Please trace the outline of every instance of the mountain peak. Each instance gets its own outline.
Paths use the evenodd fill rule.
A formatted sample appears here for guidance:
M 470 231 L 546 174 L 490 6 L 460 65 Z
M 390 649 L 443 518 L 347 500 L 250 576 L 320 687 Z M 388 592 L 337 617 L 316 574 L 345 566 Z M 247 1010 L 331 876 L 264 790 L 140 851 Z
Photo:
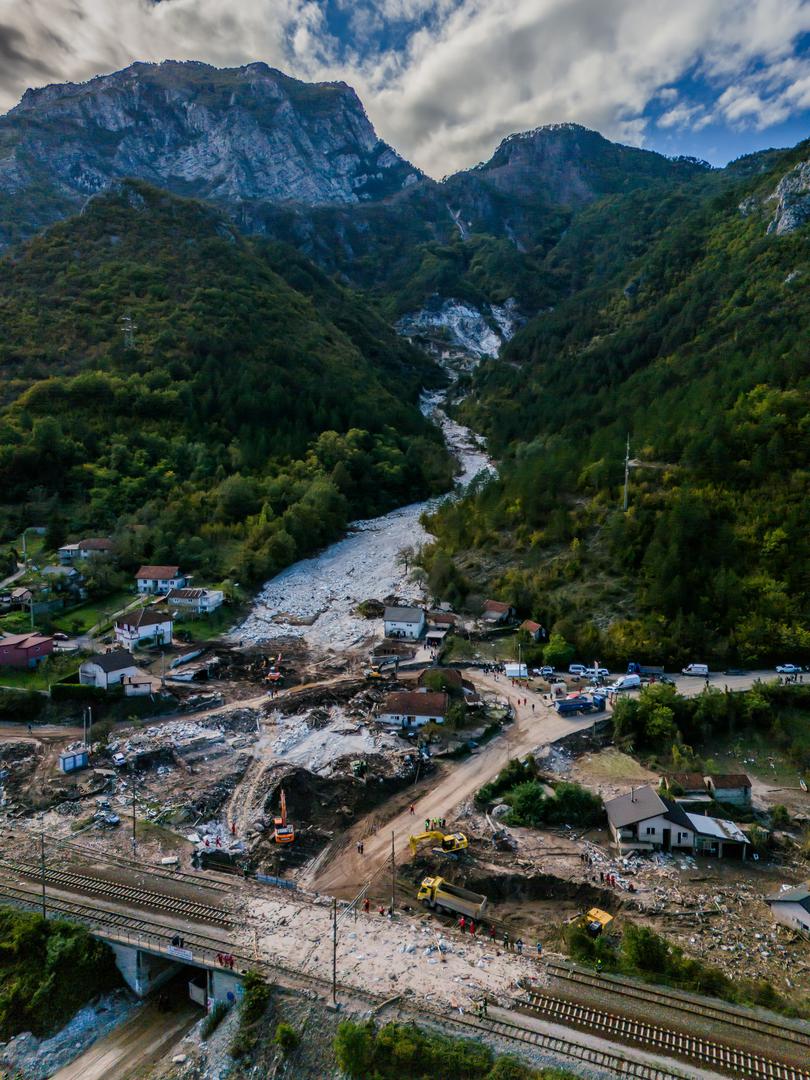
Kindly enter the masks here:
M 55 84 L 26 92 L 18 106 L 0 119 L 0 197 L 41 186 L 44 177 L 51 183 L 50 195 L 62 213 L 124 177 L 135 177 L 178 193 L 232 205 L 250 201 L 288 202 L 309 205 L 354 204 L 391 195 L 420 179 L 421 174 L 377 136 L 355 91 L 343 82 L 305 83 L 260 62 L 222 70 L 202 62 L 169 60 L 159 64 L 135 63 L 122 70 L 80 83 Z

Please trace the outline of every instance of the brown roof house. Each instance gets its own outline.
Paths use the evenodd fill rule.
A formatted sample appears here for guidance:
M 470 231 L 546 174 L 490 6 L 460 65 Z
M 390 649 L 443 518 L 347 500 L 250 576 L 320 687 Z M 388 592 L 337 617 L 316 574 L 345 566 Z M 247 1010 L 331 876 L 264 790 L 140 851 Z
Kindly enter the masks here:
M 748 806 L 751 802 L 751 782 L 745 773 L 713 774 L 704 777 L 706 788 L 714 799 L 720 802 L 741 806 Z
M 484 622 L 492 624 L 501 624 L 507 622 L 514 614 L 514 609 L 506 603 L 495 600 L 487 600 L 484 605 L 483 612 L 481 617 Z
M 529 634 L 535 642 L 539 642 L 541 640 L 543 629 L 542 625 L 532 620 L 526 620 L 520 625 L 519 629 Z
M 159 593 L 164 594 L 176 589 L 184 589 L 188 582 L 187 577 L 181 573 L 179 566 L 167 565 L 143 565 L 135 574 L 138 592 L 152 594 Z
M 171 644 L 173 632 L 173 619 L 169 613 L 154 607 L 146 607 L 120 616 L 115 625 L 115 638 L 122 648 L 130 650 L 141 644 Z
M 419 728 L 430 722 L 444 723 L 448 708 L 448 695 L 443 692 L 420 691 L 390 692 L 380 704 L 376 718 L 380 723 L 407 731 Z

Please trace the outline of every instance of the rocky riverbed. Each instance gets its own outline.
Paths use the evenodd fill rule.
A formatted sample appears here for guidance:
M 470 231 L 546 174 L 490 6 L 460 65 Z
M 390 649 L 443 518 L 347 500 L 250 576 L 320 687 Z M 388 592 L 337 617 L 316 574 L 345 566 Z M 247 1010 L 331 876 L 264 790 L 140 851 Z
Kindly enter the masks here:
M 431 538 L 419 521 L 422 514 L 439 503 L 440 499 L 411 504 L 380 517 L 350 524 L 348 535 L 316 556 L 295 563 L 267 583 L 258 596 L 251 614 L 231 635 L 247 643 L 258 643 L 290 636 L 302 637 L 315 646 L 339 651 L 359 645 L 370 637 L 370 623 L 354 613 L 358 603 L 370 597 L 381 599 L 390 595 L 417 600 L 422 599 L 403 566 L 396 561 L 397 553 L 408 547 L 419 547 Z M 481 439 L 465 427 L 450 419 L 439 407 L 437 395 L 425 396 L 422 408 L 441 426 L 448 446 L 459 461 L 456 494 L 464 490 L 479 473 L 495 471 Z

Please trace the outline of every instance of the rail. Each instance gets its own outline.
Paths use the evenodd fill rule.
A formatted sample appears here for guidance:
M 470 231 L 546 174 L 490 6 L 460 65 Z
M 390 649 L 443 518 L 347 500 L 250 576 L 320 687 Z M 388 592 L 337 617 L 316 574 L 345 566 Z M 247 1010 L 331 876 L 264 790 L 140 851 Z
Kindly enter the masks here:
M 628 999 L 663 1005 L 667 1008 L 713 1020 L 795 1044 L 807 1050 L 810 1060 L 810 1036 L 786 1024 L 758 1017 L 749 1012 L 744 1012 L 725 1004 L 692 999 L 655 986 L 641 985 L 628 979 L 610 974 L 597 976 L 577 968 L 555 962 L 548 964 L 549 974 L 560 979 L 614 993 Z
M 556 997 L 543 993 L 532 993 L 525 999 L 519 1000 L 519 1005 L 531 1012 L 555 1022 L 596 1032 L 621 1042 L 628 1042 L 672 1056 L 695 1060 L 706 1066 L 741 1076 L 748 1080 L 810 1080 L 809 1071 L 697 1035 L 691 1034 L 646 1021 L 619 1015 L 575 1001 Z
M 144 907 L 148 907 L 193 919 L 229 928 L 234 925 L 233 916 L 224 910 L 197 902 L 124 884 L 67 871 L 63 871 L 10 859 L 0 856 L 0 867 L 12 871 L 29 879 L 41 881 L 54 886 Z

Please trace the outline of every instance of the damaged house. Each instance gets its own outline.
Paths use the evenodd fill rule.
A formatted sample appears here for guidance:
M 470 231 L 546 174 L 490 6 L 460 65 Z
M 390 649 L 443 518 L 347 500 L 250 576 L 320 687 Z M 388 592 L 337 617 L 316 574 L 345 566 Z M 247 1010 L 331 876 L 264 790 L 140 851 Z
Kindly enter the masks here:
M 421 727 L 431 722 L 440 724 L 444 723 L 448 708 L 448 695 L 443 692 L 417 691 L 388 693 L 378 707 L 377 718 L 380 723 L 408 731 Z
M 679 803 L 661 796 L 651 787 L 644 786 L 606 802 L 605 807 L 614 844 L 622 854 L 634 851 L 679 851 L 719 858 L 745 858 L 749 841 L 740 828 L 732 822 L 699 814 L 688 813 Z

